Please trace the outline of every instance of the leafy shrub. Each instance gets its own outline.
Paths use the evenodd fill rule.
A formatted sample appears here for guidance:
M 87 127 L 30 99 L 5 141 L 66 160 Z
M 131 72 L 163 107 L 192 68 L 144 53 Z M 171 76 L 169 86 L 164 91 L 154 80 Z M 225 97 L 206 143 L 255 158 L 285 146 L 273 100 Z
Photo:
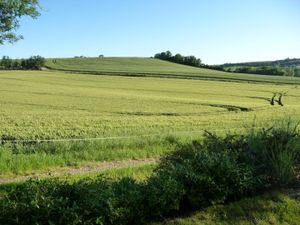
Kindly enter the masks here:
M 181 146 L 174 153 L 163 160 L 161 165 L 158 169 L 158 174 L 168 173 L 177 180 L 184 186 L 185 194 L 183 199 L 185 206 L 189 206 L 196 208 L 218 203 L 223 203 L 226 199 L 239 197 L 249 192 L 252 190 L 256 179 L 253 175 L 250 167 L 239 161 L 238 153 L 228 148 L 212 148 L 207 136 L 207 142 L 203 144 L 197 141 Z
M 84 213 L 83 217 L 87 224 L 135 224 L 140 224 L 143 219 L 143 213 L 142 203 L 143 197 L 141 189 L 142 184 L 138 184 L 131 178 L 124 178 L 118 181 L 113 181 L 107 178 L 99 176 L 98 179 L 94 180 L 87 179 L 84 183 L 79 184 L 79 189 L 81 192 L 80 196 L 81 196 L 79 204 L 82 209 L 84 209 Z
M 75 203 L 74 199 L 73 186 L 55 179 L 50 180 L 31 180 L 23 184 L 19 185 L 6 196 L 2 200 L 0 206 L 1 211 L 0 218 L 0 224 L 54 224 L 58 221 L 58 224 L 77 224 L 75 223 L 77 216 L 78 208 Z
M 174 211 L 178 211 L 180 208 L 181 199 L 185 192 L 184 187 L 181 182 L 174 177 L 171 171 L 164 171 L 163 173 L 159 173 L 156 175 L 150 178 L 146 186 L 145 195 L 145 216 L 147 219 L 160 218 Z

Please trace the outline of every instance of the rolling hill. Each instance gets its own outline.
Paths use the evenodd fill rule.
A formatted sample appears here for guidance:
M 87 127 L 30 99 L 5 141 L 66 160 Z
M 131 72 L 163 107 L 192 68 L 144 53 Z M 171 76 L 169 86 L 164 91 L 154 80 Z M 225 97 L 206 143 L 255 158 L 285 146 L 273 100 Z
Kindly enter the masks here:
M 124 57 L 107 57 L 103 58 L 71 58 L 47 59 L 46 67 L 51 70 L 55 70 L 101 75 L 133 76 L 140 76 L 163 77 L 189 79 L 213 79 L 231 81 L 265 82 L 293 84 L 300 83 L 300 79 L 288 77 L 283 77 L 263 75 L 231 73 L 208 69 L 192 67 L 178 64 L 156 59 L 150 58 Z

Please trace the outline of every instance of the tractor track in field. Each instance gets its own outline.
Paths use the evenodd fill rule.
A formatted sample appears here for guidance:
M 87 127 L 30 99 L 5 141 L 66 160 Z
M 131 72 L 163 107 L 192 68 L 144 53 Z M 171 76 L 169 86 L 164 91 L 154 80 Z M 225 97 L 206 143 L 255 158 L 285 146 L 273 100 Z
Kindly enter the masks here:
M 11 183 L 24 181 L 36 178 L 51 178 L 56 177 L 73 175 L 80 174 L 85 174 L 95 172 L 100 172 L 111 169 L 120 169 L 130 167 L 136 167 L 151 164 L 157 163 L 159 160 L 159 158 L 149 158 L 145 159 L 137 159 L 117 160 L 113 161 L 91 162 L 87 164 L 80 167 L 66 167 L 60 168 L 56 170 L 52 169 L 47 171 L 34 173 L 27 175 L 17 175 L 13 177 L 6 177 L 0 175 L 0 184 L 7 184 Z

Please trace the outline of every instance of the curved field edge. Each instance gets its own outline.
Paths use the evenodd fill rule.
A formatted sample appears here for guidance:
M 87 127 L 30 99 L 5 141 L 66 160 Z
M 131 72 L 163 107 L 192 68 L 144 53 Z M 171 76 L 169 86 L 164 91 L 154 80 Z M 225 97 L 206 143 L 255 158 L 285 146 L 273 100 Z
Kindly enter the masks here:
M 115 57 L 109 57 L 107 58 L 71 58 L 47 59 L 46 68 L 53 70 L 55 70 L 76 73 L 98 75 L 128 76 L 147 77 L 179 78 L 182 79 L 209 79 L 225 81 L 256 82 L 286 84 L 293 84 L 300 83 L 300 79 L 296 78 L 275 76 L 232 73 L 188 66 L 151 58 L 141 58 L 133 57 L 129 58 Z

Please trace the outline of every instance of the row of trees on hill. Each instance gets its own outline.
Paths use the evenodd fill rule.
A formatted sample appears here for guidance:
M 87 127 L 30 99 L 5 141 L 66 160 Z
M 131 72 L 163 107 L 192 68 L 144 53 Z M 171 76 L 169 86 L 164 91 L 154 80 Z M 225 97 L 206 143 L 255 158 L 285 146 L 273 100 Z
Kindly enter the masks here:
M 7 56 L 3 56 L 1 60 L 0 61 L 0 69 L 13 70 L 41 70 L 45 65 L 45 60 L 43 57 L 39 56 L 33 56 L 27 59 L 11 59 Z
M 172 62 L 181 64 L 188 65 L 192 66 L 199 67 L 202 65 L 201 59 L 194 56 L 184 56 L 178 53 L 177 54 L 173 56 L 171 52 L 169 51 L 165 51 L 167 52 L 163 52 L 155 54 L 154 58 L 155 58 Z
M 234 69 L 234 72 L 239 73 L 245 73 L 267 75 L 273 75 L 282 76 L 284 75 L 284 71 L 281 69 L 277 67 L 264 66 L 262 67 L 239 67 Z
M 238 66 L 228 67 L 224 65 L 226 64 L 220 65 L 212 65 L 202 64 L 200 68 L 204 68 L 216 70 L 227 72 L 239 73 L 254 74 L 264 75 L 283 76 L 296 77 L 300 77 L 300 68 L 295 66 L 291 67 L 275 66 Z
M 236 63 L 226 63 L 222 65 L 224 68 L 231 67 L 270 67 L 295 67 L 300 66 L 300 58 L 292 58 L 294 59 L 287 58 L 287 59 L 271 61 L 262 61 L 254 62 Z
M 244 67 L 238 67 L 224 68 L 224 70 L 228 72 L 243 73 L 253 74 L 268 75 L 282 76 L 299 77 L 300 75 L 300 71 L 298 68 L 294 67 L 286 67 L 270 66 L 252 67 L 246 66 L 242 66 Z

